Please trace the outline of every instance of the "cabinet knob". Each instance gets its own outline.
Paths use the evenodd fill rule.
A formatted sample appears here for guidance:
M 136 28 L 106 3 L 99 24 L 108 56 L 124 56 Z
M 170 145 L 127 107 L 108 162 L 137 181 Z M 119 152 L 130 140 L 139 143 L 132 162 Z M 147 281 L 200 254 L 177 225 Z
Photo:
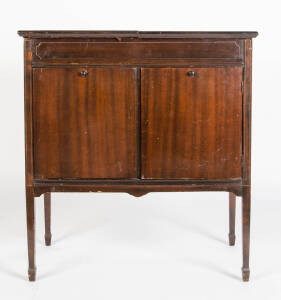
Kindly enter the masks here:
M 193 77 L 196 75 L 195 71 L 188 71 L 187 74 L 188 76 Z
M 88 71 L 84 70 L 80 72 L 80 76 L 85 77 L 88 75 Z

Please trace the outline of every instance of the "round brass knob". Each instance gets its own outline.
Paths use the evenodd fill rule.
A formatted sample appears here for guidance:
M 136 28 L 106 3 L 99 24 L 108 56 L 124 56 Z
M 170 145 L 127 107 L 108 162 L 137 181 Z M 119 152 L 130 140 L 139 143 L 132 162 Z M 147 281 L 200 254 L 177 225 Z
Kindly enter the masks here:
M 195 71 L 188 71 L 187 74 L 188 76 L 193 77 L 196 75 Z
M 86 77 L 88 73 L 88 71 L 86 70 L 84 70 L 80 72 L 80 74 L 81 76 Z

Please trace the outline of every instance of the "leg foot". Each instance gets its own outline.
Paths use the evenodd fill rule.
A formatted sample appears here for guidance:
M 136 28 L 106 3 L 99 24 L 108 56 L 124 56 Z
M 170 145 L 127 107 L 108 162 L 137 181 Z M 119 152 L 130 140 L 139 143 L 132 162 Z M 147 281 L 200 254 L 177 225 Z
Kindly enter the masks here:
M 242 216 L 243 222 L 242 226 L 243 242 L 243 264 L 242 271 L 243 281 L 249 281 L 250 270 L 249 267 L 249 259 L 250 239 L 250 206 L 251 202 L 250 193 L 250 187 L 246 185 L 243 189 L 242 202 Z
M 29 281 L 35 281 L 36 279 L 36 268 L 30 268 L 29 267 L 28 272 Z
M 44 196 L 44 204 L 45 222 L 45 242 L 46 246 L 50 246 L 51 244 L 51 237 L 52 239 L 51 231 L 51 194 L 49 193 L 45 193 Z
M 28 272 L 29 280 L 31 281 L 35 281 L 36 275 L 35 253 L 35 205 L 34 200 L 33 189 L 30 187 L 26 187 L 26 202 L 27 224 L 27 228 L 28 250 L 28 255 L 29 265 Z
M 248 280 L 249 282 L 250 270 L 249 268 L 248 268 L 242 268 L 242 277 L 243 281 L 247 282 Z
M 236 202 L 236 198 L 235 194 L 231 193 L 229 193 L 229 245 L 231 246 L 235 245 L 235 220 Z
M 235 241 L 236 237 L 235 234 L 229 233 L 229 244 L 230 246 L 234 246 L 235 245 Z
M 51 241 L 52 235 L 51 234 L 49 235 L 45 234 L 45 244 L 46 246 L 50 246 L 51 245 Z

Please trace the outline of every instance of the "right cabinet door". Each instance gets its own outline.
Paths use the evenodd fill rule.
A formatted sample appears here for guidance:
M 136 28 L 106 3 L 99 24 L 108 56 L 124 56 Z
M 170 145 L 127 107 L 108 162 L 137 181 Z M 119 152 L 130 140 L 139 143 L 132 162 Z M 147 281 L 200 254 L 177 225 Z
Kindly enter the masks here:
M 142 178 L 155 179 L 228 179 L 241 178 L 242 170 L 242 93 L 241 89 L 242 77 L 242 67 L 232 67 L 196 68 L 142 68 L 141 73 L 141 122 L 142 132 L 141 151 L 142 155 L 141 172 Z

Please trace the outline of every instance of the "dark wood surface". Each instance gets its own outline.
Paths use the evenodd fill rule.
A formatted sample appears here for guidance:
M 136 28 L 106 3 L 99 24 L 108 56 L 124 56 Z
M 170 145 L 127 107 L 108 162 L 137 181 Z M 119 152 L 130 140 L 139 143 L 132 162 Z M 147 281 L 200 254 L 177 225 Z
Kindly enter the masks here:
M 243 236 L 243 261 L 242 274 L 244 282 L 249 280 L 251 165 L 251 108 L 252 38 L 257 36 L 257 32 L 148 32 L 126 31 L 20 31 L 19 35 L 24 36 L 25 82 L 25 140 L 27 225 L 29 265 L 28 272 L 30 281 L 34 281 L 36 277 L 35 250 L 35 203 L 34 198 L 44 194 L 45 204 L 45 245 L 51 244 L 51 192 L 125 192 L 138 197 L 150 192 L 219 191 L 229 192 L 229 242 L 234 245 L 235 231 L 235 196 L 242 196 Z M 196 76 L 187 76 L 192 70 Z
M 219 68 L 144 68 L 141 73 L 142 83 L 141 97 L 142 119 L 142 178 L 183 179 L 220 179 L 241 178 L 242 122 L 242 96 L 241 92 L 242 76 L 242 67 L 237 67 Z M 188 72 L 196 72 L 194 77 L 188 76 Z
M 137 197 L 152 192 L 173 192 L 196 191 L 230 191 L 241 197 L 242 193 L 241 180 L 166 180 L 146 180 L 142 179 L 128 180 L 109 180 L 105 179 L 99 180 L 79 180 L 75 179 L 73 180 L 35 180 L 34 189 L 35 196 L 37 197 L 49 191 L 56 192 L 126 192 Z
M 51 30 L 27 31 L 21 30 L 17 32 L 21 36 L 27 38 L 80 38 L 125 38 L 159 38 L 163 39 L 172 38 L 178 38 L 182 39 L 186 38 L 190 39 L 191 38 L 207 39 L 212 38 L 228 39 L 241 38 L 239 39 L 253 38 L 257 36 L 259 32 L 251 31 L 246 32 L 236 31 L 229 31 L 225 32 L 219 31 L 167 31 L 86 31 L 61 31 Z
M 156 66 L 169 65 L 183 66 L 189 62 L 201 64 L 210 64 L 215 65 L 222 64 L 243 64 L 243 54 L 244 45 L 243 40 L 239 39 L 191 39 L 181 39 L 177 40 L 165 39 L 162 40 L 152 39 L 145 40 L 141 39 L 132 39 L 128 38 L 121 41 L 114 39 L 89 39 L 85 40 L 69 39 L 37 39 L 32 41 L 33 61 L 33 66 L 60 65 L 80 64 L 93 65 L 130 65 L 135 66 L 152 64 Z
M 245 51 L 244 55 L 245 63 L 244 74 L 243 97 L 243 161 L 244 159 L 243 168 L 243 184 L 242 207 L 242 220 L 243 224 L 242 228 L 243 240 L 243 259 L 242 276 L 244 281 L 249 281 L 250 272 L 249 265 L 250 232 L 250 223 L 251 201 L 251 122 L 252 100 L 252 39 L 245 39 Z
M 143 60 L 146 59 L 184 59 L 188 58 L 197 59 L 204 59 L 208 58 L 217 59 L 242 59 L 241 42 L 236 40 L 212 41 L 206 41 L 166 42 L 149 42 L 145 41 L 141 42 L 104 42 L 90 41 L 86 43 L 82 41 L 40 41 L 35 44 L 34 55 L 38 62 L 63 62 L 71 60 L 74 61 L 85 61 L 94 59 L 97 61 L 104 60 L 108 60 L 116 63 L 120 62 L 133 61 L 139 59 Z
M 243 96 L 243 157 L 244 161 L 243 168 L 243 184 L 251 186 L 251 123 L 252 101 L 252 40 L 248 39 L 245 42 L 244 50 L 245 48 L 244 58 L 245 62 L 244 73 Z
M 27 230 L 28 252 L 28 276 L 30 281 L 35 281 L 36 277 L 35 247 L 35 211 L 34 190 L 33 157 L 33 133 L 32 116 L 33 118 L 32 109 L 32 65 L 31 67 L 32 59 L 32 44 L 30 40 L 25 40 L 24 43 L 24 104 L 25 126 L 24 125 L 25 133 L 25 174 L 26 196 L 26 210 Z
M 32 102 L 32 93 L 33 95 L 32 86 L 32 42 L 29 40 L 25 40 L 24 43 L 24 112 L 25 122 L 24 126 L 25 134 L 25 175 L 26 187 L 33 189 L 33 180 L 34 176 L 33 171 L 33 125 Z
M 33 112 L 34 116 L 34 166 L 35 178 L 137 178 L 137 161 L 138 157 L 137 146 L 137 118 L 138 114 L 136 69 L 126 68 L 37 68 L 33 70 L 34 102 Z M 84 71 L 88 72 L 85 77 L 79 74 Z

